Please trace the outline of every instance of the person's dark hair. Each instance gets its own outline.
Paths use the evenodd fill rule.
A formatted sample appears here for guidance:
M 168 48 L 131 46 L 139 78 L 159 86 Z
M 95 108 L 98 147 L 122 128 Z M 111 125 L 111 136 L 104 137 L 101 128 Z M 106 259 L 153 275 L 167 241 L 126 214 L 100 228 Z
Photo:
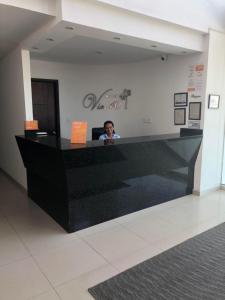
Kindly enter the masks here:
M 112 125 L 114 128 L 114 123 L 112 121 L 108 120 L 104 122 L 104 129 L 107 123 L 108 125 L 108 123 Z
M 108 120 L 104 122 L 104 130 L 106 125 L 107 124 L 111 124 L 114 128 L 114 123 L 110 120 Z M 113 133 L 115 133 L 115 130 L 113 130 Z M 106 134 L 106 131 L 105 132 Z

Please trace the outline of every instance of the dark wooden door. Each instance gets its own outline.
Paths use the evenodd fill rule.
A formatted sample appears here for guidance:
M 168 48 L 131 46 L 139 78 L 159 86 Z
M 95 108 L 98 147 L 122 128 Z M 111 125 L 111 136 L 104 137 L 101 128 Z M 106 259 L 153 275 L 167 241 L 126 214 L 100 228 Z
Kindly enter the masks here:
M 58 85 L 58 81 L 56 80 L 36 79 L 32 79 L 32 91 L 33 113 L 33 119 L 38 121 L 40 131 L 45 131 L 49 134 L 60 136 L 60 127 L 59 108 Z

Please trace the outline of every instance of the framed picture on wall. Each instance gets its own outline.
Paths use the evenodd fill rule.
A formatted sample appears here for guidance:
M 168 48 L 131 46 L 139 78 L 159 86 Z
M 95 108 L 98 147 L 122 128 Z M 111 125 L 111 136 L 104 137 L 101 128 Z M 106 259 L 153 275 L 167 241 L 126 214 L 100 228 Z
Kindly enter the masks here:
M 220 108 L 219 107 L 220 96 L 219 95 L 215 95 L 211 94 L 209 95 L 208 104 L 208 108 L 216 109 Z
M 180 107 L 187 106 L 188 104 L 188 93 L 184 92 L 182 93 L 175 93 L 174 96 L 174 106 L 176 107 Z
M 174 109 L 174 125 L 185 125 L 186 123 L 186 108 L 178 108 Z
M 189 120 L 201 120 L 201 102 L 190 102 L 189 105 Z

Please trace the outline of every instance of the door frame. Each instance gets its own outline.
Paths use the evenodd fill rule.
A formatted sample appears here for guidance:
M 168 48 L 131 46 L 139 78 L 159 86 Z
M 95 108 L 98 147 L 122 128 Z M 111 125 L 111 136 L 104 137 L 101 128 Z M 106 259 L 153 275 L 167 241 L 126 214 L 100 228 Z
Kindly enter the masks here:
M 54 101 L 55 109 L 55 116 L 56 132 L 56 136 L 59 137 L 60 137 L 60 116 L 59 99 L 59 87 L 58 80 L 52 79 L 33 78 L 31 78 L 31 79 L 31 90 L 32 88 L 32 82 L 48 82 L 53 83 L 54 87 L 54 93 L 55 97 Z M 32 101 L 32 108 L 33 106 L 33 99 Z

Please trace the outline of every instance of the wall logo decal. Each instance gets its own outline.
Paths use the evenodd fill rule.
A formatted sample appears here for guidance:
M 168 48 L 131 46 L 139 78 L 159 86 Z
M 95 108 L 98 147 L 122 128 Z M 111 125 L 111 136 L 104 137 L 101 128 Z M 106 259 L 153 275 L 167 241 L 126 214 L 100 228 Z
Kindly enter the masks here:
M 83 98 L 82 103 L 82 104 L 84 108 L 92 110 L 97 109 L 99 110 L 104 109 L 109 109 L 113 110 L 126 109 L 128 108 L 128 105 L 127 100 L 128 96 L 131 96 L 131 90 L 129 89 L 125 89 L 120 93 L 113 93 L 113 89 L 108 89 L 102 93 L 101 94 L 97 99 L 97 96 L 93 93 L 89 93 Z

